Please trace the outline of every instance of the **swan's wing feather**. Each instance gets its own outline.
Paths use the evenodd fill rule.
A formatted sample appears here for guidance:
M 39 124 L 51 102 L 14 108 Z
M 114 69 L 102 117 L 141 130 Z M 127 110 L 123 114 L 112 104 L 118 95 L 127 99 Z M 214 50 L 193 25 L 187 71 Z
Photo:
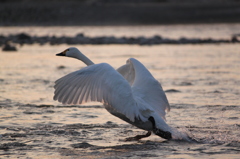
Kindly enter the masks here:
M 164 91 L 163 90 L 161 85 L 152 75 L 147 69 L 144 65 L 137 60 L 133 58 L 130 58 L 128 61 L 129 64 L 131 64 L 135 71 L 135 76 L 134 81 L 132 86 L 133 94 L 136 96 L 140 97 L 147 103 L 164 119 L 165 119 L 166 110 L 167 111 L 171 110 L 170 109 L 170 106 L 168 102 L 167 98 Z
M 60 102 L 64 104 L 82 104 L 91 101 L 95 101 L 102 102 L 106 106 L 111 107 L 118 112 L 123 114 L 131 120 L 133 121 L 141 116 L 139 112 L 143 110 L 138 108 L 133 96 L 131 88 L 128 82 L 113 68 L 109 65 L 105 63 L 91 65 L 82 69 L 78 71 L 73 72 L 63 77 L 56 81 L 54 86 L 55 90 L 54 100 L 58 100 Z
M 133 84 L 135 77 L 135 70 L 132 64 L 128 63 L 126 63 L 126 64 L 118 68 L 117 70 L 129 83 L 131 85 Z

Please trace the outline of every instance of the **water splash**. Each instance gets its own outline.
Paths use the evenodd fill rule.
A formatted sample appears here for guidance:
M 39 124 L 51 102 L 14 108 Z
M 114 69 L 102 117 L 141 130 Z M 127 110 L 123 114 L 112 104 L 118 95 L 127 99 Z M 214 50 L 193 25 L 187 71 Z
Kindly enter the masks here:
M 176 140 L 184 141 L 197 143 L 208 144 L 212 144 L 221 145 L 225 144 L 230 145 L 238 145 L 240 144 L 239 135 L 240 129 L 239 125 L 236 125 L 236 123 L 233 127 L 226 129 L 228 128 L 214 127 L 195 127 L 191 126 L 191 128 L 172 128 L 173 139 Z
M 190 142 L 194 142 L 196 143 L 199 141 L 189 132 L 191 131 L 189 131 L 185 128 L 177 128 L 179 129 L 172 127 L 171 128 L 172 136 L 173 140 L 184 141 Z

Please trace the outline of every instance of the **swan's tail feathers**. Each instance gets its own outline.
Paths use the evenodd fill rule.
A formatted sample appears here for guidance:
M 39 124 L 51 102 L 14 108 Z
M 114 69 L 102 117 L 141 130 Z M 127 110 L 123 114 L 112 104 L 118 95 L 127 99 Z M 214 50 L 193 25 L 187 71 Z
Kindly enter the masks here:
M 159 136 L 163 138 L 168 140 L 172 139 L 172 135 L 171 132 L 167 131 L 163 131 L 159 129 L 157 129 L 153 130 L 154 133 Z
M 191 137 L 190 133 L 186 131 L 186 129 L 181 130 L 170 126 L 160 117 L 158 116 L 159 115 L 149 116 L 148 120 L 152 122 L 153 130 L 152 128 L 153 133 L 165 139 L 171 140 L 170 139 L 182 141 L 192 142 L 197 143 L 198 141 L 193 138 L 195 137 Z
M 167 130 L 170 130 L 168 125 L 166 124 L 164 120 L 160 118 L 160 119 L 157 120 L 158 121 L 156 124 L 156 120 L 155 121 L 154 117 L 151 116 L 147 119 L 152 122 L 152 124 L 153 130 L 152 128 L 153 133 L 165 139 L 172 139 L 172 135 L 170 131 Z M 157 124 L 158 126 L 160 122 L 161 124 L 160 123 L 161 127 L 160 129 L 159 126 L 157 128 Z

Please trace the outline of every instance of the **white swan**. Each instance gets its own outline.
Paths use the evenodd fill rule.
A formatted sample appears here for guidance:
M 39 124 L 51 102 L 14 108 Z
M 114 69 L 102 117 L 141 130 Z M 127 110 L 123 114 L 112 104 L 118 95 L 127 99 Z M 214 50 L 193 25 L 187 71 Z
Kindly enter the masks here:
M 87 67 L 71 73 L 59 79 L 55 83 L 54 99 L 64 104 L 82 104 L 91 101 L 97 101 L 103 103 L 108 112 L 117 117 L 141 129 L 149 131 L 146 135 L 138 135 L 131 138 L 127 138 L 127 140 L 136 140 L 150 136 L 152 132 L 161 137 L 167 139 L 173 138 L 173 129 L 165 123 L 165 110 L 169 111 L 170 107 L 168 101 L 160 83 L 155 79 L 142 63 L 133 58 L 128 59 L 126 64 L 115 70 L 113 67 L 106 63 L 95 64 L 78 50 L 77 48 L 71 47 L 56 55 L 59 56 L 64 56 L 76 58 L 84 62 L 87 66 Z

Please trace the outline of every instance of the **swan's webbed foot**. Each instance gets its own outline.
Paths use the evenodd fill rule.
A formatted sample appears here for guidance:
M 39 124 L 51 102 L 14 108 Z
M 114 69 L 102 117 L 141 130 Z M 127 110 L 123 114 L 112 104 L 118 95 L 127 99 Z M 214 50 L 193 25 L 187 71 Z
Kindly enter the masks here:
M 151 135 L 151 131 L 148 131 L 147 134 L 143 135 L 137 135 L 134 137 L 130 137 L 125 139 L 125 141 L 137 141 L 143 138 L 148 137 Z
M 155 134 L 165 139 L 169 139 L 167 140 L 172 139 L 172 134 L 170 132 L 161 130 L 161 129 L 156 128 L 155 121 L 153 117 L 151 115 L 151 118 L 150 116 L 148 120 L 152 122 L 153 126 L 153 130 L 154 134 Z

